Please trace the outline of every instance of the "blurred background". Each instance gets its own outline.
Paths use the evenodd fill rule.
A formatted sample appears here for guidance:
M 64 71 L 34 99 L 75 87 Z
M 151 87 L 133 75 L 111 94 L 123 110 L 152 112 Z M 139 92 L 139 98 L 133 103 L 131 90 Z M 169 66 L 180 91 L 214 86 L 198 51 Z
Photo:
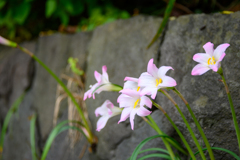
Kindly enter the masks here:
M 159 16 L 163 16 L 168 0 L 91 0 L 0 0 L 0 35 L 17 42 L 34 39 L 40 35 L 48 35 L 55 32 L 72 33 L 83 31 L 89 31 L 100 25 L 111 22 L 117 19 L 124 19 L 141 14 Z M 174 6 L 171 16 L 176 16 L 176 17 L 187 14 L 208 13 L 212 13 L 224 11 L 236 11 L 240 10 L 240 5 L 239 0 L 231 0 L 233 1 L 225 0 L 177 0 Z

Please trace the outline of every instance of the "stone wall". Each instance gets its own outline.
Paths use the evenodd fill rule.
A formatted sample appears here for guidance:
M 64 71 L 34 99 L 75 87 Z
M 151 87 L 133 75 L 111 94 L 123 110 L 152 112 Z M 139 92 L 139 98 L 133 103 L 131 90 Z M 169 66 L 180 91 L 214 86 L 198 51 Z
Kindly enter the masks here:
M 200 123 L 211 145 L 215 147 L 222 147 L 238 153 L 238 147 L 230 109 L 224 87 L 219 80 L 220 76 L 210 71 L 203 75 L 195 77 L 191 76 L 191 70 L 197 64 L 191 59 L 196 52 L 204 52 L 202 46 L 210 40 L 216 46 L 222 43 L 230 43 L 231 46 L 227 49 L 222 65 L 232 96 L 238 120 L 240 109 L 239 103 L 240 91 L 239 70 L 240 55 L 239 49 L 240 43 L 239 39 L 240 11 L 229 15 L 218 14 L 208 15 L 203 14 L 183 16 L 169 22 L 167 27 L 160 38 L 150 49 L 145 49 L 158 29 L 162 19 L 148 16 L 138 16 L 125 20 L 121 20 L 101 26 L 91 32 L 87 32 L 70 35 L 57 34 L 41 37 L 35 41 L 22 44 L 32 51 L 59 76 L 64 70 L 67 64 L 67 60 L 70 56 L 78 58 L 80 65 L 86 72 L 86 89 L 90 85 L 95 83 L 94 70 L 101 72 L 101 66 L 107 65 L 110 81 L 116 84 L 123 85 L 124 76 L 139 77 L 141 73 L 146 71 L 149 59 L 153 58 L 157 66 L 166 65 L 174 67 L 174 71 L 169 71 L 168 75 L 176 79 L 179 89 L 188 101 Z M 42 67 L 18 50 L 0 46 L 0 123 L 0 129 L 7 111 L 15 99 L 22 93 L 24 89 L 30 88 L 17 113 L 13 116 L 5 139 L 3 156 L 4 160 L 31 160 L 30 139 L 29 135 L 30 125 L 29 117 L 35 112 L 37 116 L 36 136 L 37 152 L 41 153 L 48 136 L 52 129 L 53 115 L 56 97 L 57 83 Z M 129 158 L 134 149 L 143 139 L 156 134 L 141 118 L 136 117 L 134 131 L 131 130 L 129 121 L 118 124 L 119 116 L 114 117 L 108 121 L 107 126 L 99 132 L 95 132 L 97 119 L 94 114 L 94 110 L 98 107 L 108 98 L 117 106 L 118 93 L 103 92 L 97 96 L 95 100 L 91 99 L 86 100 L 90 120 L 95 134 L 99 140 L 96 153 L 85 152 L 83 159 L 90 160 L 124 160 Z M 77 160 L 86 143 L 86 139 L 81 139 L 72 149 L 66 131 L 56 138 L 46 159 Z M 182 120 L 173 105 L 164 97 L 159 94 L 157 100 L 173 119 L 194 150 L 196 148 Z M 160 111 L 156 110 L 151 115 L 163 131 L 174 138 L 179 140 L 178 136 L 167 120 Z M 201 144 L 203 143 L 200 135 L 183 103 L 176 95 L 170 92 L 183 111 Z M 66 103 L 61 106 L 59 121 L 67 119 L 67 107 Z M 161 140 L 149 141 L 145 147 L 163 147 Z M 217 159 L 231 159 L 230 155 L 220 152 L 214 152 Z

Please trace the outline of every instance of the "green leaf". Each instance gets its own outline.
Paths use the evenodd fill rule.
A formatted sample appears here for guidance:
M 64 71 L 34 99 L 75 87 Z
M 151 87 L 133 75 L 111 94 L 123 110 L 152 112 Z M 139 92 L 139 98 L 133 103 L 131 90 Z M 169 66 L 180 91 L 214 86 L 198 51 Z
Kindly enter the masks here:
M 131 157 L 130 160 L 136 160 L 139 153 L 142 147 L 149 141 L 156 138 L 163 137 L 171 139 L 174 139 L 166 135 L 156 135 L 154 136 L 149 137 L 144 140 L 137 146 L 133 152 Z
M 47 0 L 46 5 L 45 12 L 45 16 L 48 18 L 53 14 L 57 7 L 57 3 L 56 0 Z
M 166 150 L 161 148 L 148 148 L 150 149 L 146 149 L 144 150 L 139 152 L 138 154 L 139 154 L 150 151 L 158 151 L 163 152 L 168 154 L 170 153 Z
M 150 48 L 152 44 L 156 41 L 162 32 L 167 23 L 172 10 L 175 2 L 175 0 L 169 0 L 167 7 L 165 11 L 164 17 L 160 25 L 156 34 L 150 43 L 147 47 L 148 48 Z
M 7 129 L 9 123 L 12 116 L 16 111 L 20 105 L 24 98 L 25 94 L 25 91 L 13 104 L 7 113 L 6 117 L 5 117 L 1 133 L 0 140 L 0 154 L 1 156 L 1 152 L 3 149 L 4 139 Z
M 36 115 L 34 114 L 31 119 L 30 124 L 30 140 L 31 146 L 32 158 L 33 160 L 37 160 L 38 158 L 36 151 L 35 140 L 35 129 L 36 119 Z
M 163 154 L 159 154 L 155 153 L 156 154 L 150 154 L 142 157 L 137 160 L 145 160 L 145 159 L 154 157 L 163 158 L 170 160 L 171 160 L 171 157 L 167 155 Z
M 5 6 L 6 2 L 7 1 L 1 0 L 0 3 L 0 9 L 1 9 Z
M 210 147 L 214 150 L 218 150 L 223 151 L 233 156 L 235 159 L 240 160 L 240 157 L 238 155 L 231 151 L 223 148 L 215 147 Z M 197 151 L 194 155 L 200 154 L 199 153 L 199 151 Z M 204 151 L 208 149 L 206 148 L 201 149 Z M 192 160 L 192 158 L 189 159 Z
M 71 56 L 68 60 L 68 62 L 70 65 L 72 72 L 76 74 L 81 76 L 82 75 L 84 74 L 84 71 L 79 69 L 77 66 L 78 59 L 77 58 L 73 58 Z
M 31 7 L 30 3 L 24 2 L 22 3 L 15 8 L 14 9 L 13 14 L 13 18 L 18 24 L 22 25 L 25 21 L 30 12 Z
M 76 127 L 72 126 L 63 126 L 66 125 L 68 123 L 76 123 L 82 126 L 84 125 L 81 122 L 77 121 L 72 121 L 66 120 L 61 122 L 55 127 L 54 127 L 50 134 L 44 147 L 43 152 L 41 158 L 41 160 L 45 160 L 46 157 L 48 153 L 52 143 L 57 135 L 64 131 L 68 129 L 72 129 L 80 131 L 83 135 L 87 138 L 83 131 L 80 129 Z

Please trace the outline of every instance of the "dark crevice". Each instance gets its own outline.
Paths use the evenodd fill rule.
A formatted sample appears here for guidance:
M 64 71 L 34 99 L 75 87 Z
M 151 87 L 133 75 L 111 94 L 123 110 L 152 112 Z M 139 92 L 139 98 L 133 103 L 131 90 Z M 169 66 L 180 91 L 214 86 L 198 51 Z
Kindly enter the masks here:
M 157 64 L 161 66 L 160 64 L 161 56 L 161 47 L 164 41 L 166 33 L 168 29 L 168 27 L 169 21 L 164 28 L 164 30 L 162 32 L 160 37 L 159 38 L 159 42 L 160 40 L 159 45 L 159 46 L 157 54 Z

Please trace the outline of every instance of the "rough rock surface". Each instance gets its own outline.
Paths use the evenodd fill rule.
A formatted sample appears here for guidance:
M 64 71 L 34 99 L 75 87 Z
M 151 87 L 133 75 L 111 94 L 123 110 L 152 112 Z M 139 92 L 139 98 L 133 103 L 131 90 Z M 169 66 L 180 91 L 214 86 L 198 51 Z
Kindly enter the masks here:
M 202 46 L 209 41 L 215 44 L 215 49 L 219 44 L 228 43 L 231 45 L 226 51 L 226 55 L 222 63 L 222 67 L 225 74 L 225 77 L 229 86 L 237 116 L 240 123 L 240 116 L 238 113 L 240 112 L 239 99 L 240 94 L 239 89 L 240 84 L 239 80 L 240 74 L 239 70 L 240 68 L 240 61 L 239 48 L 240 44 L 239 37 L 240 12 L 229 15 L 218 14 L 208 15 L 203 14 L 199 15 L 182 16 L 175 20 L 170 22 L 162 45 L 160 46 L 161 54 L 160 65 L 171 65 L 175 70 L 170 72 L 170 75 L 175 78 L 178 84 L 177 88 L 184 96 L 189 103 L 192 109 L 200 123 L 211 145 L 215 147 L 220 147 L 239 153 L 236 134 L 233 123 L 229 104 L 223 83 L 219 81 L 222 78 L 216 73 L 209 71 L 205 74 L 201 76 L 191 76 L 191 70 L 197 63 L 192 60 L 193 55 L 196 53 L 203 53 L 205 52 Z M 198 131 L 185 106 L 178 97 L 173 94 L 176 99 L 182 110 L 183 110 L 201 143 L 199 144 L 204 144 Z M 191 138 L 182 120 L 179 120 L 177 124 L 181 129 L 186 137 L 189 142 Z M 215 152 L 216 159 L 232 159 L 231 156 L 221 152 Z M 163 106 L 168 106 L 165 104 L 173 105 L 165 100 L 164 99 Z M 192 142 L 192 148 L 196 149 L 195 145 Z
M 110 81 L 116 84 L 123 85 L 123 80 L 125 76 L 137 77 L 147 70 L 147 63 L 152 57 L 157 66 L 166 65 L 174 67 L 174 71 L 169 71 L 167 74 L 175 78 L 178 84 L 177 88 L 184 95 L 204 130 L 211 145 L 215 147 L 222 147 L 238 153 L 236 137 L 229 105 L 223 84 L 219 81 L 220 76 L 210 71 L 201 76 L 191 76 L 191 70 L 197 63 L 191 59 L 195 53 L 204 52 L 202 46 L 209 41 L 214 43 L 216 48 L 220 43 L 230 43 L 231 45 L 227 50 L 222 65 L 232 96 L 238 119 L 240 121 L 240 114 L 239 99 L 240 95 L 239 88 L 240 69 L 239 62 L 240 58 L 239 49 L 239 37 L 240 11 L 229 15 L 217 14 L 207 15 L 206 14 L 183 16 L 169 22 L 165 32 L 153 46 L 147 51 L 146 47 L 153 37 L 162 19 L 146 16 L 137 16 L 127 20 L 120 20 L 99 27 L 92 32 L 69 35 L 57 34 L 39 38 L 37 42 L 25 43 L 26 47 L 32 51 L 50 68 L 59 76 L 66 68 L 68 56 L 77 57 L 80 61 L 80 65 L 86 72 L 86 90 L 90 84 L 95 84 L 94 71 L 100 72 L 103 65 L 107 65 Z M 13 160 L 31 159 L 31 154 L 29 138 L 29 116 L 36 112 L 38 117 L 36 131 L 37 150 L 40 154 L 52 128 L 53 114 L 56 97 L 57 84 L 53 78 L 40 66 L 18 50 L 0 46 L 0 129 L 7 111 L 13 102 L 26 88 L 31 87 L 18 111 L 13 115 L 5 140 L 3 156 L 5 160 L 15 159 Z M 103 92 L 97 96 L 95 100 L 91 99 L 86 101 L 93 129 L 99 140 L 96 153 L 92 154 L 86 152 L 83 159 L 88 160 L 124 160 L 130 157 L 134 149 L 143 139 L 156 134 L 141 118 L 136 117 L 134 131 L 131 130 L 129 121 L 118 123 L 119 116 L 111 118 L 104 129 L 99 132 L 95 132 L 97 119 L 94 114 L 94 110 L 98 107 L 107 99 L 118 105 L 116 101 L 119 93 Z M 67 131 L 56 138 L 46 159 L 76 160 L 84 147 L 86 140 L 78 141 L 74 147 L 70 149 Z M 196 148 L 181 118 L 171 102 L 160 94 L 158 94 L 157 101 L 168 113 L 172 118 L 194 150 Z M 160 111 L 156 110 L 152 114 L 153 118 L 164 132 L 178 140 L 178 136 L 169 123 Z M 183 111 L 201 144 L 204 144 L 184 104 L 175 94 L 169 91 Z M 67 105 L 63 103 L 59 115 L 59 121 L 67 119 Z M 153 140 L 146 144 L 145 148 L 154 147 L 163 147 L 161 140 Z M 230 155 L 220 152 L 215 152 L 216 159 L 232 159 Z M 34 70 L 34 77 L 31 75 Z

